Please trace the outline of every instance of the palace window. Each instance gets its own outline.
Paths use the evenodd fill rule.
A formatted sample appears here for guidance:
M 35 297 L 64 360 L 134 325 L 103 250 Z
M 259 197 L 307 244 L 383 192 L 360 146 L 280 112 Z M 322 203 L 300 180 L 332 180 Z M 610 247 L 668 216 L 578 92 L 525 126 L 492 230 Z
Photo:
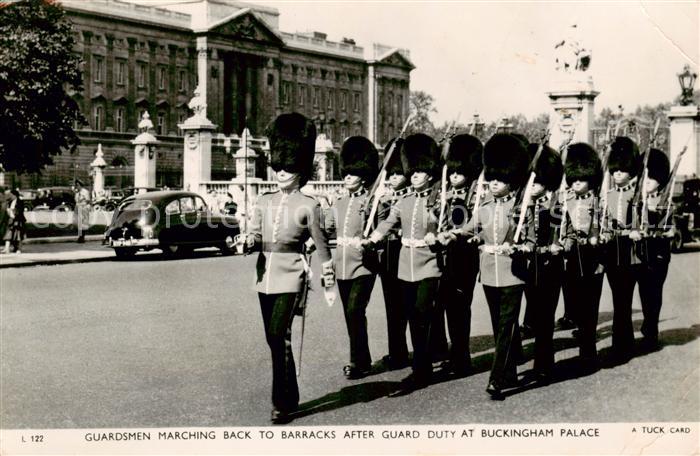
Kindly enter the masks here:
M 300 85 L 299 88 L 299 98 L 298 102 L 299 106 L 304 106 L 306 95 L 306 86 L 304 85 Z
M 164 90 L 166 85 L 166 68 L 162 66 L 158 68 L 158 85 L 160 90 Z
M 125 84 L 126 62 L 125 62 L 121 60 L 117 61 L 117 76 L 116 81 L 117 85 L 123 85 Z
M 144 63 L 139 63 L 137 69 L 137 85 L 142 88 L 145 87 L 146 83 L 146 64 Z
M 158 135 L 162 135 L 166 134 L 165 121 L 165 115 L 163 112 L 159 112 L 157 118 L 157 133 Z
M 357 125 L 353 128 L 354 132 L 353 134 L 356 136 L 360 136 L 361 134 L 361 127 L 358 125 Z
M 342 126 L 340 129 L 340 133 L 341 139 L 342 140 L 344 141 L 348 136 L 347 132 L 347 128 L 346 126 Z
M 186 73 L 184 70 L 180 70 L 179 73 L 179 91 L 182 92 L 186 92 L 187 90 L 187 82 Z
M 290 103 L 291 89 L 291 85 L 290 83 L 285 81 L 282 85 L 282 92 L 281 96 L 282 100 L 282 103 L 286 105 Z
M 317 108 L 319 106 L 320 92 L 320 88 L 318 87 L 314 87 L 313 92 L 313 107 Z
M 346 110 L 347 102 L 347 93 L 344 91 L 342 91 L 340 95 L 340 109 L 344 111 Z
M 102 123 L 103 115 L 103 107 L 98 105 L 93 108 L 93 130 L 98 131 L 102 130 L 103 122 Z
M 118 132 L 123 132 L 124 130 L 124 108 L 119 107 L 115 111 L 115 131 Z
M 334 94 L 332 89 L 328 89 L 327 94 L 327 109 L 333 109 L 334 103 L 333 98 L 334 100 Z
M 94 62 L 95 62 L 94 69 L 94 81 L 97 82 L 102 82 L 102 77 L 104 62 L 103 64 L 103 59 L 100 57 L 95 57 Z
M 359 112 L 361 107 L 360 95 L 361 94 L 356 92 L 354 95 L 353 108 L 355 112 Z

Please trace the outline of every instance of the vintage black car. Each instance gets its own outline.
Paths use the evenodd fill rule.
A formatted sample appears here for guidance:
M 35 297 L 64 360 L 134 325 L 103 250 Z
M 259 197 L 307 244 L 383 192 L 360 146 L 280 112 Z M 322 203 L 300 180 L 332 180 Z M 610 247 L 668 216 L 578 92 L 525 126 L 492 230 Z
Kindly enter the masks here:
M 127 258 L 133 256 L 137 251 L 158 248 L 166 255 L 177 256 L 187 254 L 196 248 L 216 246 L 225 254 L 233 254 L 236 250 L 234 239 L 240 232 L 237 218 L 213 213 L 207 206 L 202 197 L 195 193 L 182 191 L 155 191 L 128 197 L 121 202 L 115 211 L 110 225 L 105 233 L 105 241 L 112 247 L 119 258 Z

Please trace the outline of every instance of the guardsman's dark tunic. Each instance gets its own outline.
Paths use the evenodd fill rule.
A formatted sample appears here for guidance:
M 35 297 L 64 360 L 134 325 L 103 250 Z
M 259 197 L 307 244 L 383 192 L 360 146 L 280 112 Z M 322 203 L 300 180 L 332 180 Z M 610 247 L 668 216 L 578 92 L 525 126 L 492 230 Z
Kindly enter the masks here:
M 613 338 L 612 347 L 614 356 L 623 360 L 628 359 L 632 356 L 634 345 L 634 331 L 632 321 L 632 304 L 635 284 L 639 279 L 639 275 L 641 271 L 641 261 L 637 254 L 634 242 L 628 237 L 632 227 L 632 203 L 636 184 L 634 181 L 623 187 L 616 187 L 610 190 L 607 195 L 608 201 L 607 222 L 604 230 L 613 236 L 607 246 L 607 253 L 606 270 L 610 287 L 612 292 L 614 312 L 613 317 Z
M 418 192 L 412 192 L 400 199 L 392 206 L 386 219 L 380 222 L 370 238 L 373 242 L 378 243 L 387 236 L 392 229 L 400 226 L 402 233 L 402 246 L 399 256 L 398 277 L 402 282 L 404 302 L 408 317 L 414 351 L 413 364 L 413 372 L 419 382 L 428 382 L 432 371 L 432 366 L 428 345 L 430 326 L 441 272 L 438 264 L 437 249 L 428 247 L 424 239 L 427 233 L 437 234 L 437 217 L 435 213 L 433 189 Z
M 254 289 L 258 292 L 267 342 L 271 351 L 273 371 L 272 388 L 272 401 L 275 408 L 282 411 L 294 411 L 298 405 L 299 397 L 295 366 L 291 346 L 291 329 L 298 294 L 304 285 L 308 266 L 303 253 L 304 243 L 311 237 L 315 243 L 321 263 L 330 262 L 331 256 L 327 238 L 320 226 L 320 203 L 297 190 L 290 192 L 277 191 L 259 196 L 253 214 L 250 230 L 255 242 L 254 250 L 259 251 Z
M 601 263 L 601 248 L 595 241 L 596 234 L 595 230 L 598 216 L 596 207 L 597 203 L 597 196 L 591 191 L 581 195 L 577 195 L 572 191 L 567 194 L 565 208 L 565 237 L 564 246 L 568 248 L 564 253 L 565 266 L 564 285 L 570 292 L 568 299 L 572 300 L 571 304 L 575 312 L 574 317 L 579 327 L 579 343 L 581 359 L 585 362 L 595 362 L 597 353 L 596 344 L 596 332 L 604 269 Z
M 529 258 L 528 277 L 525 289 L 525 293 L 527 305 L 526 312 L 526 322 L 528 311 L 531 315 L 531 323 L 535 336 L 535 355 L 534 368 L 536 372 L 545 375 L 550 374 L 554 364 L 553 334 L 556 307 L 558 303 L 563 275 L 563 255 L 551 253 L 550 247 L 559 241 L 559 235 L 560 219 L 557 215 L 557 208 L 552 206 L 551 199 L 557 197 L 548 191 L 532 203 L 530 207 L 534 231 L 535 247 Z
M 655 348 L 658 343 L 658 322 L 663 299 L 663 287 L 667 276 L 671 256 L 672 228 L 672 213 L 667 214 L 669 207 L 659 207 L 660 201 L 659 192 L 648 195 L 644 215 L 648 226 L 645 235 L 640 244 L 644 264 L 641 269 L 638 285 L 640 298 L 644 319 L 641 330 L 645 342 L 649 348 Z
M 442 309 L 447 317 L 447 324 L 451 343 L 450 350 L 450 368 L 457 373 L 466 373 L 471 366 L 470 349 L 469 343 L 471 322 L 471 306 L 474 288 L 479 270 L 479 251 L 477 242 L 469 242 L 465 237 L 459 237 L 456 241 L 448 245 L 444 253 L 445 259 L 445 265 L 438 295 L 438 318 L 443 319 Z M 467 223 L 473 210 L 476 194 L 472 195 L 472 201 L 467 202 L 467 187 L 459 189 L 452 189 L 449 194 L 447 202 L 447 229 L 451 230 L 460 228 Z
M 346 367 L 346 376 L 358 376 L 359 372 L 368 371 L 371 365 L 371 358 L 368 342 L 366 312 L 375 280 L 375 273 L 370 271 L 366 263 L 366 259 L 370 253 L 365 251 L 360 244 L 364 227 L 365 215 L 363 210 L 368 194 L 367 190 L 363 188 L 359 191 L 340 197 L 330 209 L 330 223 L 336 227 L 337 246 L 335 250 L 334 263 L 350 344 L 350 365 Z
M 390 368 L 399 368 L 408 364 L 408 352 L 406 339 L 407 319 L 403 301 L 402 290 L 398 276 L 399 257 L 401 249 L 401 233 L 399 227 L 395 227 L 390 230 L 385 238 L 378 246 L 380 265 L 379 273 L 381 280 L 386 312 L 388 339 L 388 363 Z M 409 189 L 406 187 L 396 191 L 390 190 L 381 197 L 378 213 L 378 221 L 383 221 L 388 217 L 392 207 L 407 194 Z
M 526 260 L 522 254 L 516 252 L 512 256 L 500 253 L 497 249 L 506 242 L 511 231 L 516 223 L 512 215 L 520 208 L 514 208 L 516 194 L 512 193 L 503 197 L 487 197 L 466 225 L 461 230 L 462 234 L 470 237 L 476 234 L 480 241 L 480 278 L 490 310 L 496 345 L 496 350 L 489 382 L 500 388 L 512 387 L 517 381 L 517 360 L 520 350 L 520 341 L 518 333 L 518 319 L 524 287 Z M 532 239 L 526 223 L 524 233 L 524 243 L 531 245 Z

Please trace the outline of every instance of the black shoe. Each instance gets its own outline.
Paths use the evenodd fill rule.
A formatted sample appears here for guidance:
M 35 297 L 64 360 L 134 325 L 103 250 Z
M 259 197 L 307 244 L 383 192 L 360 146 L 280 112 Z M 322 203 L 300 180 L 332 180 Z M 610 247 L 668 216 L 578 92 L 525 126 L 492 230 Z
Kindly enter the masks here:
M 413 392 L 427 387 L 430 383 L 429 378 L 423 378 L 412 374 L 400 381 L 399 387 L 395 391 L 391 392 L 388 396 L 393 398 L 407 395 Z
M 579 367 L 583 373 L 593 373 L 599 370 L 599 364 L 598 359 L 596 355 L 579 355 Z
M 345 365 L 343 369 L 344 374 L 347 379 L 352 380 L 361 379 L 365 377 L 369 374 L 370 368 L 369 366 L 363 367 L 349 365 Z
M 457 377 L 466 377 L 472 373 L 472 367 L 470 362 L 464 362 L 466 361 L 458 362 L 453 360 L 451 361 L 445 361 L 440 365 L 439 370 L 442 373 L 449 374 L 453 375 Z
M 534 329 L 530 326 L 526 324 L 523 324 L 520 328 L 521 338 L 524 339 L 529 339 L 534 337 L 535 336 L 534 331 Z
M 573 338 L 578 340 L 580 338 L 581 334 L 579 329 L 574 329 L 572 332 L 572 336 Z
M 558 329 L 565 330 L 573 329 L 576 328 L 576 324 L 568 317 L 567 316 L 563 316 L 563 317 L 557 320 L 557 325 Z
M 288 423 L 292 421 L 292 419 L 290 415 L 294 410 L 287 411 L 289 410 L 281 410 L 274 407 L 271 412 L 271 417 L 270 419 L 273 424 L 284 424 Z
M 503 400 L 504 396 L 502 390 L 499 385 L 498 385 L 494 382 L 489 382 L 488 387 L 487 385 L 486 391 L 491 397 L 492 400 Z
M 78 243 L 85 243 L 85 240 L 84 235 L 82 235 L 78 237 L 77 242 Z
M 660 346 L 658 338 L 645 337 L 640 341 L 640 350 L 644 353 L 648 353 L 660 350 Z

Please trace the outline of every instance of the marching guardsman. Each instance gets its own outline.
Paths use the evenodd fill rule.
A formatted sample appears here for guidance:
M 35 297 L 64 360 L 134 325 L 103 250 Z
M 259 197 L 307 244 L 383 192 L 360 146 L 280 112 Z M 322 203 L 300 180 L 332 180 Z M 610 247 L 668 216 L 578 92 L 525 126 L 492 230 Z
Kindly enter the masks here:
M 355 136 L 345 139 L 340 152 L 340 170 L 348 194 L 339 198 L 331 208 L 330 214 L 331 222 L 336 228 L 337 245 L 334 257 L 334 262 L 338 287 L 343 307 L 350 344 L 350 363 L 343 368 L 344 374 L 348 379 L 357 379 L 365 377 L 369 372 L 372 365 L 368 341 L 366 311 L 376 277 L 377 261 L 374 252 L 366 251 L 360 244 L 366 218 L 363 210 L 368 194 L 367 187 L 371 186 L 378 174 L 378 154 L 376 148 L 369 139 L 361 136 Z
M 632 305 L 634 290 L 641 268 L 641 262 L 637 255 L 634 240 L 629 237 L 632 227 L 632 202 L 636 188 L 640 164 L 640 156 L 637 144 L 627 137 L 616 137 L 612 145 L 608 162 L 608 169 L 614 187 L 607 192 L 607 210 L 602 214 L 605 220 L 602 224 L 603 238 L 607 243 L 606 271 L 613 298 L 613 321 L 612 354 L 616 361 L 625 362 L 632 357 L 634 345 L 634 331 L 632 321 Z
M 401 230 L 397 227 L 390 229 L 386 237 L 377 245 L 380 263 L 379 272 L 385 304 L 388 339 L 388 355 L 385 359 L 386 366 L 392 370 L 401 369 L 409 365 L 409 359 L 406 336 L 406 331 L 408 322 L 402 295 L 403 291 L 398 277 L 399 259 L 401 248 Z M 387 218 L 391 210 L 409 191 L 409 185 L 402 166 L 400 153 L 394 153 L 389 159 L 386 168 L 386 174 L 388 178 L 385 182 L 386 192 L 381 198 L 378 220 L 382 221 Z M 392 139 L 385 147 L 385 153 L 387 153 L 396 139 Z M 401 151 L 401 146 L 397 143 L 396 152 Z
M 563 258 L 559 253 L 561 249 L 557 247 L 559 239 L 559 212 L 556 206 L 557 194 L 563 175 L 563 167 L 559 153 L 544 144 L 534 169 L 535 176 L 532 192 L 531 207 L 535 247 L 530 257 L 528 278 L 525 289 L 527 312 L 531 314 L 530 324 L 535 338 L 534 361 L 534 370 L 538 381 L 545 382 L 550 379 L 554 363 L 553 333 L 556 308 L 559 300 L 563 271 Z M 531 144 L 528 148 L 537 150 L 539 144 Z
M 648 161 L 646 178 L 644 184 L 644 190 L 646 194 L 642 215 L 642 219 L 646 228 L 639 234 L 645 236 L 641 240 L 644 264 L 641 268 L 638 285 L 644 320 L 641 329 L 643 337 L 642 342 L 643 349 L 651 351 L 658 348 L 658 325 L 660 312 L 662 304 L 664 282 L 667 276 L 671 253 L 671 243 L 674 234 L 672 224 L 672 217 L 670 199 L 673 189 L 669 188 L 670 166 L 669 159 L 663 151 L 651 148 Z M 637 237 L 632 232 L 629 237 Z
M 387 218 L 380 223 L 365 242 L 368 247 L 374 246 L 387 236 L 391 229 L 400 226 L 402 233 L 398 273 L 403 293 L 404 305 L 407 311 L 413 349 L 413 373 L 403 380 L 400 387 L 392 396 L 407 394 L 430 384 L 432 373 L 432 364 L 428 344 L 431 321 L 441 273 L 439 265 L 436 241 L 437 225 L 437 217 L 435 207 L 438 200 L 434 183 L 439 175 L 440 154 L 436 142 L 426 134 L 414 134 L 407 137 L 402 144 L 401 157 L 404 170 L 411 180 L 412 192 L 398 201 L 392 208 Z
M 479 253 L 477 244 L 461 237 L 448 245 L 444 253 L 445 264 L 438 294 L 437 311 L 441 317 L 445 311 L 451 346 L 447 368 L 453 373 L 459 376 L 467 375 L 471 369 L 470 345 L 471 307 L 474 289 L 479 270 Z M 477 195 L 481 196 L 484 192 L 477 192 L 476 188 L 483 166 L 482 160 L 483 146 L 479 139 L 469 134 L 460 134 L 452 137 L 446 162 L 450 188 L 447 201 L 446 230 L 459 229 L 466 224 L 470 218 Z
M 579 360 L 583 369 L 594 369 L 597 364 L 596 332 L 604 269 L 602 265 L 599 241 L 600 228 L 599 221 L 598 196 L 597 192 L 601 184 L 602 174 L 601 161 L 596 151 L 587 143 L 576 143 L 569 146 L 564 169 L 567 184 L 570 190 L 563 196 L 567 199 L 564 205 L 564 225 L 561 244 L 564 250 L 565 269 L 564 274 L 564 285 L 570 292 L 571 304 L 576 313 L 572 315 L 578 325 Z
M 273 406 L 271 420 L 275 423 L 285 422 L 298 407 L 299 397 L 295 366 L 291 346 L 291 329 L 296 306 L 305 305 L 296 299 L 306 285 L 308 265 L 303 254 L 304 244 L 312 237 L 321 260 L 322 284 L 328 288 L 333 286 L 334 276 L 332 260 L 327 238 L 320 226 L 321 205 L 315 200 L 299 191 L 312 175 L 316 133 L 315 125 L 301 114 L 291 113 L 278 116 L 269 128 L 267 134 L 270 144 L 271 166 L 275 171 L 279 190 L 259 196 L 253 214 L 250 233 L 245 236 L 245 247 L 247 251 L 259 251 L 254 289 L 258 292 L 266 337 L 272 356 L 272 400 Z
M 526 258 L 520 253 L 532 250 L 531 232 L 521 238 L 516 245 L 513 241 L 513 231 L 520 218 L 513 215 L 521 209 L 516 206 L 517 192 L 524 186 L 527 175 L 529 158 L 525 145 L 517 138 L 508 134 L 496 134 L 485 144 L 483 153 L 484 175 L 490 194 L 474 213 L 468 223 L 458 230 L 440 233 L 440 242 L 446 244 L 455 241 L 455 235 L 465 236 L 469 239 L 477 238 L 480 243 L 480 278 L 490 311 L 496 346 L 487 391 L 494 399 L 500 399 L 504 389 L 517 386 L 517 364 L 521 344 L 517 335 L 519 311 L 524 289 L 526 270 Z

